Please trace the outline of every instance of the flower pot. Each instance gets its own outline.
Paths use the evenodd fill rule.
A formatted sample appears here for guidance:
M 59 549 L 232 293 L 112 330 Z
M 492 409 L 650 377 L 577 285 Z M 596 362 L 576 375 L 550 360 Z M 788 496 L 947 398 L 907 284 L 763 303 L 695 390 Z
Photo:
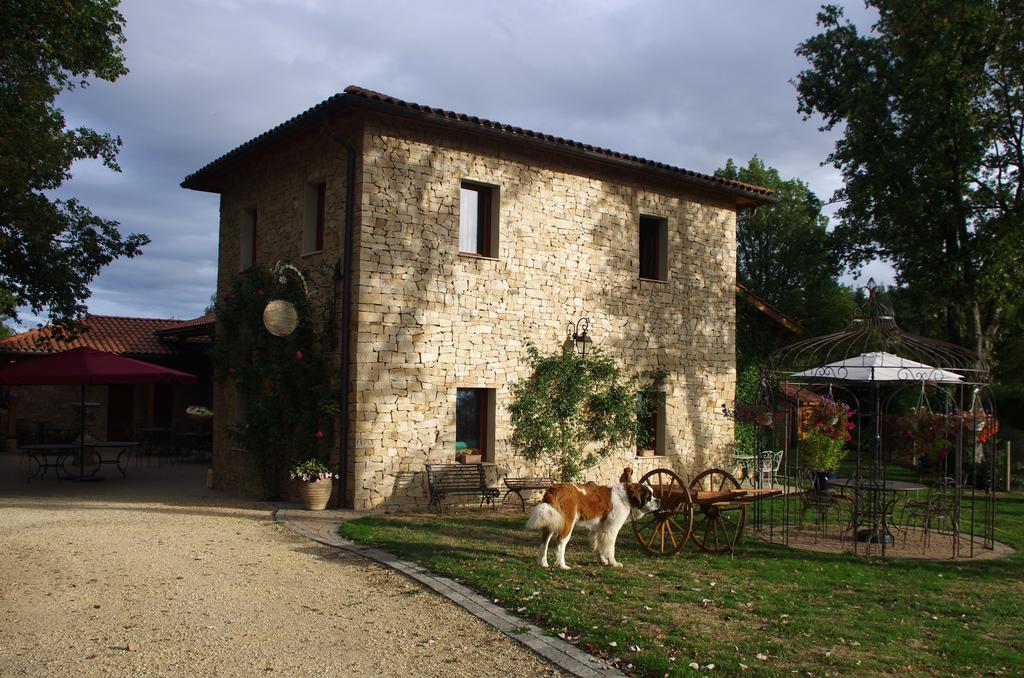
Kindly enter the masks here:
M 459 463 L 470 464 L 481 463 L 483 459 L 483 455 L 479 453 L 461 453 L 463 454 L 458 454 L 456 458 Z
M 653 449 L 640 449 L 637 453 L 637 457 L 652 457 L 656 456 L 656 451 Z
M 835 471 L 819 471 L 821 470 L 815 472 L 815 482 L 818 491 L 822 493 L 831 492 L 833 488 L 829 483 L 837 477 Z
M 306 510 L 320 511 L 325 509 L 330 498 L 332 491 L 333 482 L 330 480 L 321 480 L 313 482 L 301 482 L 298 487 L 302 503 Z

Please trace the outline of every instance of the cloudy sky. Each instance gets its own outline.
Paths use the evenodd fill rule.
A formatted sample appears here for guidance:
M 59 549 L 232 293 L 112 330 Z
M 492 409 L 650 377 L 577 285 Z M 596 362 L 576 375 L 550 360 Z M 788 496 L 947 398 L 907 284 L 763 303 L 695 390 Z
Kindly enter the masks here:
M 153 239 L 142 257 L 113 263 L 94 281 L 89 310 L 96 314 L 189 318 L 200 315 L 215 287 L 218 214 L 218 196 L 180 189 L 181 179 L 214 158 L 354 83 L 404 99 L 492 119 L 712 174 L 730 157 L 744 163 L 756 154 L 787 177 L 800 177 L 825 201 L 839 185 L 836 171 L 821 165 L 835 139 L 798 115 L 792 80 L 805 64 L 793 54 L 797 44 L 815 33 L 818 2 L 745 0 L 589 0 L 478 2 L 299 0 L 125 0 L 127 76 L 114 83 L 100 82 L 60 99 L 70 125 L 86 125 L 121 136 L 120 175 L 91 162 L 78 164 L 61 194 L 77 196 L 98 215 L 119 220 L 123 232 L 144 232 Z M 866 27 L 872 20 L 860 2 L 847 2 L 847 15 Z M 25 313 L 22 325 L 35 322 Z

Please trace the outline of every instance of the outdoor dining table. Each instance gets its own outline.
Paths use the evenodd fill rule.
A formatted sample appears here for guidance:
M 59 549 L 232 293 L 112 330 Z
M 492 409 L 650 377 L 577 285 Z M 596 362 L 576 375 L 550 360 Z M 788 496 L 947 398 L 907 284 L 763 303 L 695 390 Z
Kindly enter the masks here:
M 856 534 L 858 541 L 891 544 L 896 540 L 889 528 L 894 527 L 898 530 L 902 529 L 893 519 L 893 510 L 900 494 L 928 490 L 926 485 L 907 481 L 889 480 L 883 481 L 865 478 L 838 478 L 829 482 L 830 485 L 841 489 L 844 494 L 846 489 L 854 489 L 858 494 L 867 493 L 880 493 L 883 510 L 880 517 L 881 522 L 858 522 Z M 858 511 L 859 516 L 864 517 L 863 511 Z
M 49 443 L 47 444 L 31 444 L 19 446 L 23 455 L 28 457 L 31 462 L 35 462 L 35 466 L 26 480 L 30 482 L 35 477 L 44 478 L 49 468 L 53 468 L 56 476 L 60 481 L 64 464 L 67 458 L 74 456 L 79 450 L 79 443 Z
M 126 472 L 124 464 L 122 462 L 131 453 L 133 449 L 139 447 L 140 443 L 136 441 L 93 441 L 95 442 L 85 443 L 85 447 L 93 450 L 96 458 L 96 468 L 92 471 L 92 476 L 96 476 L 100 469 L 105 464 L 115 464 L 117 469 L 121 473 L 122 478 L 126 478 Z M 104 450 L 118 451 L 116 457 L 104 457 Z

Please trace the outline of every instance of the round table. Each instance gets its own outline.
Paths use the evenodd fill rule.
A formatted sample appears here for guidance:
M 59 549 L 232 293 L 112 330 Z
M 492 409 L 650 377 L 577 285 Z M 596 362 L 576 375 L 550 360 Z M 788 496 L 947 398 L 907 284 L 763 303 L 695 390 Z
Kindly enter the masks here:
M 929 489 L 926 485 L 907 481 L 889 480 L 884 481 L 865 478 L 838 478 L 828 482 L 832 486 L 842 489 L 854 489 L 857 495 L 868 493 L 880 495 L 880 502 L 871 502 L 875 504 L 880 503 L 882 510 L 879 519 L 870 524 L 858 522 L 856 534 L 858 541 L 884 543 L 888 545 L 894 544 L 895 538 L 889 528 L 891 524 L 896 530 L 902 529 L 893 520 L 893 510 L 899 493 L 914 492 Z M 864 515 L 858 510 L 858 515 Z

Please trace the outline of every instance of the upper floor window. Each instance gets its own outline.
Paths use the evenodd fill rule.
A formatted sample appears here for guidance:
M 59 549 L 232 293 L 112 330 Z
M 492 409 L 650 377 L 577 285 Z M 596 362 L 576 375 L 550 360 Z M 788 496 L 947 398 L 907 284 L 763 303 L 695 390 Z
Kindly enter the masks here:
M 639 225 L 639 277 L 645 279 L 667 281 L 667 220 L 663 218 L 645 215 L 641 215 Z
M 240 270 L 244 270 L 250 267 L 256 262 L 257 242 L 257 212 L 255 208 L 243 210 L 240 234 Z
M 326 186 L 325 182 L 305 184 L 305 194 L 303 252 L 308 253 L 322 251 L 324 246 L 325 210 Z
M 460 192 L 459 253 L 472 254 L 488 257 L 496 257 L 498 250 L 497 209 L 497 188 L 466 182 L 462 182 Z

